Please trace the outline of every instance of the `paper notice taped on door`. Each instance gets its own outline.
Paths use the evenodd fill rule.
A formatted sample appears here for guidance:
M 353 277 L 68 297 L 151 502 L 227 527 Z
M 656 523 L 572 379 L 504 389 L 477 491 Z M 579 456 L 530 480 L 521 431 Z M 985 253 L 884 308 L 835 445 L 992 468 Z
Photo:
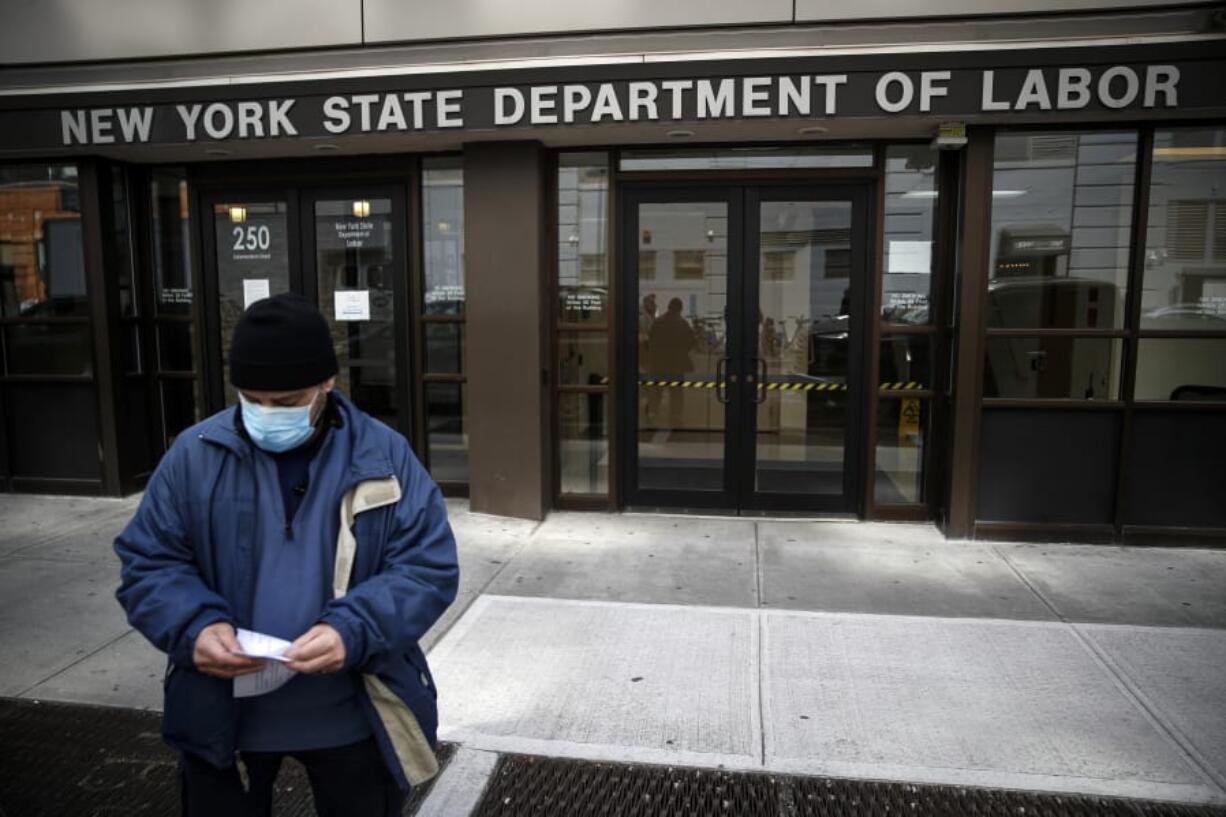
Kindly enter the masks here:
M 910 273 L 915 274 L 929 274 L 931 269 L 932 241 L 907 241 L 891 240 L 888 243 L 888 256 L 887 273 L 894 274 Z
M 270 295 L 270 283 L 269 279 L 243 279 L 244 310 L 248 308 L 256 301 L 268 298 Z
M 348 290 L 334 292 L 335 321 L 367 321 L 371 320 L 369 290 Z

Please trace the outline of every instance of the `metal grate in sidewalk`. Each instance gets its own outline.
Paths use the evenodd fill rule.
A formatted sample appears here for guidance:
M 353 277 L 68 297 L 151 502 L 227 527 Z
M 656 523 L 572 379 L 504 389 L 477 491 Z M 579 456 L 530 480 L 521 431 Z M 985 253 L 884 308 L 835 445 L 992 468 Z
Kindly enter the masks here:
M 159 817 L 180 814 L 177 754 L 160 741 L 160 714 L 115 708 L 7 699 L 0 699 L 0 817 L 65 817 L 117 815 L 128 817 Z M 278 777 L 274 813 L 278 817 L 310 817 L 314 812 L 305 771 L 298 763 L 286 760 Z M 428 784 L 411 793 L 402 815 L 414 815 L 432 786 Z M 443 744 L 438 752 L 441 767 L 446 765 L 455 747 Z
M 845 780 L 608 763 L 509 755 L 501 758 L 472 817 L 895 817 L 1147 817 L 1222 817 L 1226 810 L 1142 801 L 944 786 Z

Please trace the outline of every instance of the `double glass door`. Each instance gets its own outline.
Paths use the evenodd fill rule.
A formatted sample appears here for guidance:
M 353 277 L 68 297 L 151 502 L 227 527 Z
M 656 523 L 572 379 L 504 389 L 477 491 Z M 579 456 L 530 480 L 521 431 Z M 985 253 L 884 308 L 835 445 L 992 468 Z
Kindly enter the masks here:
M 350 188 L 303 188 L 208 192 L 203 196 L 205 284 L 215 289 L 208 303 L 206 348 L 218 365 L 211 366 L 210 399 L 216 409 L 238 399 L 228 382 L 228 354 L 233 330 L 244 310 L 257 299 L 293 291 L 315 302 L 327 320 L 339 365 L 336 387 L 367 412 L 408 434 L 410 421 L 407 333 L 406 215 L 403 191 L 398 187 L 366 186 Z
M 627 186 L 623 189 L 622 240 L 625 337 L 638 337 L 625 357 L 623 401 L 623 495 L 630 506 L 826 512 L 854 512 L 859 505 L 866 289 L 868 190 L 862 186 L 818 187 L 772 186 L 695 187 Z

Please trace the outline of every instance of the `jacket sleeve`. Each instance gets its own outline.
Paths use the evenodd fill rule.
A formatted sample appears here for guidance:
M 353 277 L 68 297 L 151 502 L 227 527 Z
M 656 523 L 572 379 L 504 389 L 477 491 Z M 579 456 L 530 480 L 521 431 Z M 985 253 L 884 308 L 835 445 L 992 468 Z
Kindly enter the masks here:
M 171 449 L 151 478 L 136 514 L 115 540 L 114 549 L 121 562 L 121 584 L 115 596 L 126 612 L 129 623 L 177 664 L 186 667 L 195 666 L 192 657 L 195 640 L 203 628 L 219 621 L 233 621 L 233 617 L 225 600 L 206 585 L 198 570 L 193 545 L 179 507 L 184 488 L 174 475 L 183 452 Z
M 350 588 L 343 597 L 330 601 L 319 620 L 337 629 L 346 647 L 346 668 L 362 667 L 372 660 L 388 654 L 405 652 L 418 642 L 455 599 L 459 574 L 456 546 L 441 492 L 413 455 L 406 450 L 406 460 L 398 470 L 403 495 L 395 507 L 390 536 L 385 546 L 381 563 L 375 573 Z

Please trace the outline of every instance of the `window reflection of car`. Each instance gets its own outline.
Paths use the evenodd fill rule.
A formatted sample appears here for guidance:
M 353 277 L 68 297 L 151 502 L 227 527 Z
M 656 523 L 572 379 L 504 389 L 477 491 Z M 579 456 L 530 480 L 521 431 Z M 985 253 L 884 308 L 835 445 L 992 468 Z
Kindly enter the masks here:
M 1226 315 L 1213 311 L 1201 304 L 1185 303 L 1155 308 L 1144 312 L 1141 317 L 1141 329 L 1185 329 L 1211 331 L 1226 331 Z
M 988 286 L 988 302 L 987 323 L 988 327 L 1033 328 L 1113 328 L 1119 306 L 1117 288 L 1114 282 L 1100 279 L 1065 276 L 1027 276 L 991 279 Z
M 1223 341 L 1218 338 L 1191 338 L 1142 341 L 1142 352 L 1138 359 L 1136 393 L 1141 399 L 1168 399 L 1173 401 L 1226 400 L 1226 362 L 1222 358 Z M 1141 313 L 1142 330 L 1168 330 L 1218 332 L 1226 332 L 1226 316 L 1218 313 L 1206 305 L 1197 303 L 1181 303 L 1151 309 Z
M 990 338 L 987 344 L 984 394 L 988 397 L 1018 397 L 1108 399 L 1115 397 L 1118 390 L 1118 343 L 1109 339 L 1054 336 Z M 1118 293 L 1114 282 L 1069 276 L 1031 275 L 992 279 L 989 283 L 987 298 L 987 326 L 1022 330 L 1046 328 L 1093 329 L 1111 328 L 1116 324 Z

